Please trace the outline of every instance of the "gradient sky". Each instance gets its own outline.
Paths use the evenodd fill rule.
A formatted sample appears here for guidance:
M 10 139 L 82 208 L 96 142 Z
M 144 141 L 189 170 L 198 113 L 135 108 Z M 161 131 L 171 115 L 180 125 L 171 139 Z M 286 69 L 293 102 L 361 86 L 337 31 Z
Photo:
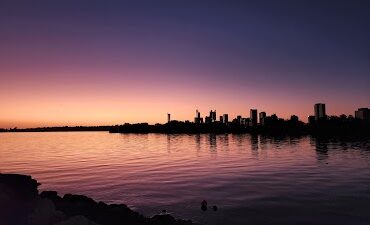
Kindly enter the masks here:
M 207 1 L 187 0 L 155 1 L 151 0 L 113 1 L 80 1 L 58 0 L 54 1 L 2 0 L 0 4 L 0 128 L 72 125 L 102 125 L 121 124 L 125 122 L 166 122 L 167 111 L 171 113 L 173 119 L 192 120 L 198 108 L 203 115 L 216 108 L 218 114 L 227 112 L 231 118 L 239 114 L 248 118 L 250 108 L 256 108 L 286 118 L 295 113 L 304 121 L 313 111 L 313 103 L 326 102 L 328 114 L 353 114 L 357 107 L 370 107 L 370 1 Z

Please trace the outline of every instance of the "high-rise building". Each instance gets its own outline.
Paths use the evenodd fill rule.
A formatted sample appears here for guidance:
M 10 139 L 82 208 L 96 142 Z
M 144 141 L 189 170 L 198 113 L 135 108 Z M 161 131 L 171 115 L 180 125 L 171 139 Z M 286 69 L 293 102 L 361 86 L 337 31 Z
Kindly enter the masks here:
M 355 118 L 363 120 L 367 120 L 370 121 L 370 109 L 366 108 L 360 108 L 356 111 L 355 112 Z
M 317 120 L 326 119 L 326 113 L 325 104 L 323 103 L 318 103 L 314 105 L 315 119 Z
M 215 122 L 216 120 L 216 110 L 214 111 L 211 110 L 210 113 L 209 117 L 210 117 L 211 122 Z
M 194 121 L 194 123 L 201 123 L 202 121 L 201 116 L 200 118 L 200 113 L 197 109 L 196 111 L 196 115 Z
M 228 124 L 228 114 L 223 114 L 223 122 L 224 124 Z
M 169 124 L 171 120 L 171 116 L 168 112 L 167 115 L 168 122 Z
M 219 117 L 219 120 L 222 124 L 223 122 L 223 116 L 221 114 Z
M 251 124 L 252 126 L 256 126 L 257 124 L 257 109 L 251 109 L 250 112 L 250 116 Z
M 266 118 L 266 112 L 260 112 L 259 115 L 259 123 L 262 125 L 264 125 L 264 118 Z

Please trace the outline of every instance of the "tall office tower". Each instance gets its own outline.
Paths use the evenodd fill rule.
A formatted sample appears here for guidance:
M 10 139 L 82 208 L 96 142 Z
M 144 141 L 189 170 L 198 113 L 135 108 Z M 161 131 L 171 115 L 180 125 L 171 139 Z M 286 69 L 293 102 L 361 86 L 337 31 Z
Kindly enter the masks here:
M 223 122 L 224 124 L 228 124 L 228 114 L 223 114 Z
M 315 117 L 316 120 L 325 119 L 326 117 L 326 113 L 325 104 L 323 103 L 318 103 L 314 105 L 314 109 Z
M 252 126 L 256 126 L 257 124 L 257 109 L 251 109 L 250 112 L 250 118 L 252 125 Z
M 259 123 L 262 125 L 264 125 L 264 118 L 266 118 L 266 112 L 260 112 L 259 115 Z
M 196 115 L 194 121 L 196 123 L 201 123 L 200 113 L 197 109 L 196 111 Z
M 222 124 L 223 122 L 223 116 L 221 116 L 223 115 L 219 116 L 219 120 Z
M 355 118 L 363 120 L 367 120 L 370 121 L 370 109 L 366 108 L 360 108 L 356 111 L 355 112 Z
M 169 124 L 171 120 L 171 116 L 168 112 L 167 115 L 168 122 Z
M 216 120 L 216 110 L 214 111 L 211 110 L 209 116 L 211 122 L 215 122 Z

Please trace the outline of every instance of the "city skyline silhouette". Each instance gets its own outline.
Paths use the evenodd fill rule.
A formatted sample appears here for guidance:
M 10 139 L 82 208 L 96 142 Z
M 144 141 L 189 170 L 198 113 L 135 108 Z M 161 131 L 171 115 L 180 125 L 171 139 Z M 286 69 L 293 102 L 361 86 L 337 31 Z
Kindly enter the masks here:
M 319 225 L 361 225 L 370 223 L 370 21 L 370 0 L 75 0 L 0 0 L 0 225 L 245 225 L 306 224 Z

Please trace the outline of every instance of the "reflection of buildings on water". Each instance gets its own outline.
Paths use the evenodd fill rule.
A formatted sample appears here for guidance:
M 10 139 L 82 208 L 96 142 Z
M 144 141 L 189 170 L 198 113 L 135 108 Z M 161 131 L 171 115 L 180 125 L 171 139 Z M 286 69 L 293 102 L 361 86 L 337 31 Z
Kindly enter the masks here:
M 171 134 L 167 134 L 167 151 L 168 153 L 171 152 L 171 137 L 172 135 Z
M 267 150 L 268 146 L 268 142 L 269 140 L 266 136 L 262 135 L 260 135 L 259 138 L 259 146 L 261 150 Z
M 235 142 L 238 148 L 242 148 L 243 146 L 243 142 L 245 138 L 245 135 L 236 134 L 232 134 L 233 143 L 234 142 Z
M 343 140 L 339 142 L 338 145 L 339 145 L 341 150 L 347 150 L 351 147 L 348 146 L 350 145 L 347 141 L 343 141 Z
M 229 134 L 227 134 L 221 135 L 221 134 L 217 136 L 218 140 L 219 149 L 222 150 L 228 150 L 229 148 Z
M 213 150 L 217 150 L 217 141 L 216 134 L 209 134 L 209 141 L 210 149 Z
M 198 152 L 201 148 L 201 135 L 199 134 L 195 134 L 194 139 L 195 137 L 196 148 Z
M 254 134 L 251 134 L 250 136 L 250 140 L 251 152 L 252 156 L 256 158 L 256 159 L 259 158 L 259 150 L 258 152 L 259 146 L 258 147 L 259 143 L 258 135 Z
M 209 149 L 213 151 L 216 150 L 220 149 L 221 150 L 228 150 L 229 148 L 229 142 L 230 142 L 229 138 L 230 134 L 196 134 L 192 137 L 194 137 L 195 145 L 197 150 L 200 150 L 202 147 L 202 139 L 203 141 L 203 147 L 207 149 L 209 146 Z
M 299 144 L 300 140 L 300 138 L 292 136 L 288 136 L 290 137 L 287 137 L 287 142 L 288 142 L 290 146 L 295 146 Z
M 316 157 L 318 161 L 325 161 L 327 160 L 329 156 L 328 155 L 328 140 L 317 138 L 311 138 L 311 145 L 315 147 L 316 153 Z
M 258 140 L 258 135 L 254 134 L 251 134 L 250 136 L 251 150 L 256 151 L 258 151 L 258 143 L 259 145 Z

